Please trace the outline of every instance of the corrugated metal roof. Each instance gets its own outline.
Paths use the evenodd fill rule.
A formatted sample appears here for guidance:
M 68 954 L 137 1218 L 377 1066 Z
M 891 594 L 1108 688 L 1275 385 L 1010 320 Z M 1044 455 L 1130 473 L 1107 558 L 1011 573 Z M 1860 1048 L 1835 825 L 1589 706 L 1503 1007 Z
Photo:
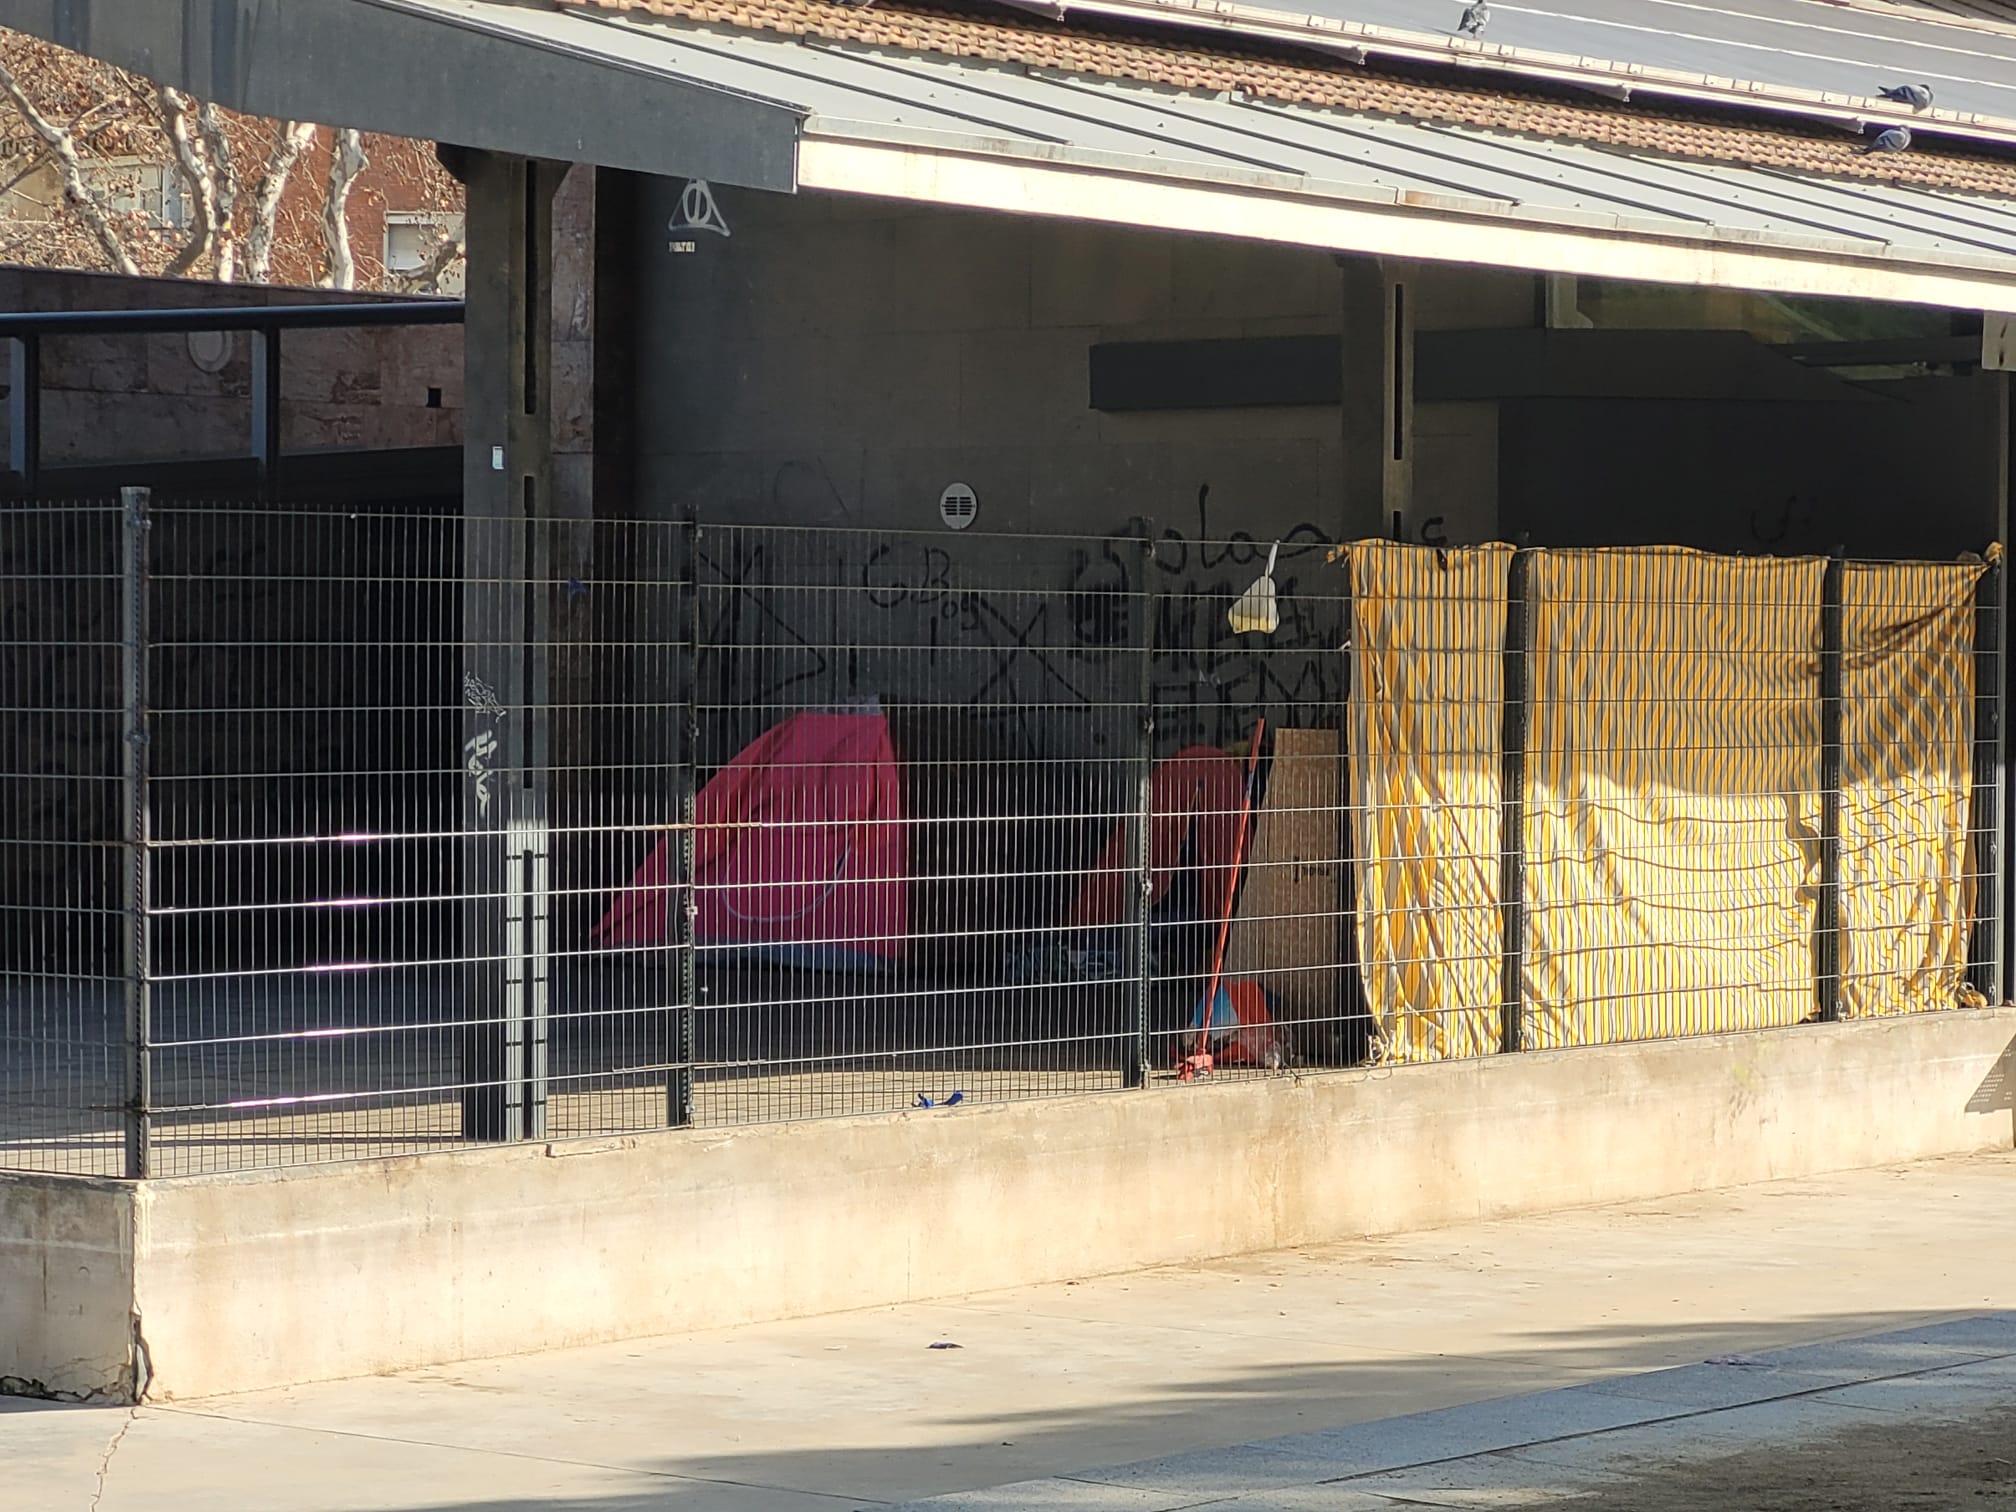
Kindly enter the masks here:
M 703 26 L 852 43 L 874 48 L 1140 82 L 1191 92 L 1232 93 L 1320 110 L 1458 125 L 1623 148 L 1670 159 L 1702 159 L 1842 179 L 1911 183 L 1929 189 L 2016 199 L 2016 158 L 1930 149 L 1871 157 L 1838 126 L 1766 116 L 1708 118 L 1675 105 L 1626 104 L 1591 94 L 1570 98 L 1507 75 L 1447 70 L 1431 83 L 1419 70 L 1397 71 L 1226 35 L 1206 39 L 1184 28 L 1137 24 L 1127 31 L 1060 24 L 1015 12 L 956 11 L 927 0 L 877 0 L 871 7 L 825 0 L 572 0 L 582 7 Z
M 1575 229 L 1614 231 L 1991 272 L 2016 281 L 2016 206 L 2007 201 L 1888 184 L 1807 178 L 1780 171 L 1666 158 L 1532 136 L 1280 105 L 1072 74 L 686 24 L 475 5 L 553 44 L 597 51 L 692 82 L 788 105 L 804 113 L 805 136 L 928 146 L 969 155 L 1060 163 Z M 472 0 L 431 0 L 444 8 L 469 8 Z
M 1275 35 L 1284 29 L 1338 42 L 1539 72 L 1613 79 L 1645 90 L 1665 86 L 1706 94 L 1918 120 L 1925 125 L 2016 138 L 2016 14 L 2006 7 L 1972 7 L 1997 13 L 1997 19 L 1921 8 L 1843 4 L 1838 0 L 1491 0 L 1489 24 L 1476 40 L 1454 34 L 1466 0 L 1057 0 L 1057 10 L 1163 16 L 1222 29 Z M 1879 87 L 1916 82 L 1928 84 L 1936 95 L 1933 111 L 1919 114 L 1879 99 Z M 1003 0 L 1050 8 L 1053 0 Z

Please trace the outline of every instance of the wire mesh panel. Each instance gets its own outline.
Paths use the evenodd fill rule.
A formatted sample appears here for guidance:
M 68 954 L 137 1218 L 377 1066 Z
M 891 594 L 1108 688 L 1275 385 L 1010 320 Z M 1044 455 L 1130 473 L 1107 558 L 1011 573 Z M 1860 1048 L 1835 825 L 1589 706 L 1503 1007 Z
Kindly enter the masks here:
M 1986 1002 L 1980 972 L 1970 973 L 1970 951 L 1984 944 L 1976 928 L 1991 897 L 1995 829 L 1992 777 L 1984 784 L 1981 772 L 1997 755 L 1976 712 L 1979 687 L 2000 687 L 1991 602 L 1980 599 L 1991 570 L 1981 563 L 1852 563 L 1842 576 L 1839 844 L 1840 1013 L 1845 1017 L 1868 1017 Z
M 1823 841 L 1822 560 L 1729 559 L 1686 550 L 1535 553 L 1532 567 L 1531 736 L 1525 811 L 1525 1016 L 1533 1046 L 1552 1047 L 1796 1023 L 1815 1014 L 1816 929 Z
M 123 984 L 122 642 L 124 630 L 123 513 L 116 504 L 0 506 L 0 1166 L 93 1174 L 123 1173 L 127 1065 Z
M 1996 992 L 2000 570 L 1987 565 L 1738 559 L 1675 551 L 1570 552 L 1287 541 L 992 536 L 175 505 L 0 510 L 0 1166 L 155 1176 L 449 1148 L 468 1143 L 800 1118 L 1780 1024 L 1978 1004 Z
M 1140 596 L 1119 584 L 1088 590 L 1067 607 L 1054 586 L 1055 543 L 1012 538 L 708 527 L 697 540 L 696 789 L 692 898 L 696 967 L 694 1118 L 707 1124 L 873 1110 L 962 1097 L 1017 1097 L 1118 1086 L 1134 1043 L 1135 988 L 1125 940 L 1091 943 L 1059 933 L 1076 893 L 1101 866 L 1110 833 L 1128 824 L 1137 758 Z
M 1351 958 L 1349 847 L 1344 729 L 1349 613 L 1345 574 L 1329 562 L 1330 543 L 1299 532 L 1291 541 L 1185 541 L 1166 535 L 1152 542 L 1147 577 L 1155 611 L 1150 688 L 1155 764 L 1147 779 L 1146 932 L 1152 991 L 1150 1065 L 1186 1077 L 1208 1064 L 1213 1075 L 1357 1060 L 1364 1054 L 1366 1021 Z
M 457 780 L 460 519 L 388 514 L 267 511 L 234 507 L 161 506 L 153 510 L 150 675 L 152 698 L 150 1036 L 152 1172 L 163 1174 L 427 1148 L 455 1139 L 461 1018 Z
M 1501 545 L 1456 550 L 1362 541 L 1349 549 L 1353 610 L 1350 748 L 1358 848 L 1356 918 L 1365 988 L 1383 1059 L 1401 1062 L 1492 1054 L 1504 1047 L 1506 947 L 1520 932 L 1504 905 L 1521 892 L 1516 876 L 1508 876 L 1506 837 L 1521 831 L 1505 800 L 1520 787 L 1505 758 L 1516 745 L 1521 690 L 1506 677 L 1516 660 L 1507 653 L 1513 552 Z
M 553 733 L 545 765 L 552 797 L 550 1044 L 544 1130 L 555 1135 L 625 1132 L 690 1121 L 689 1050 L 682 1041 L 692 991 L 684 912 L 692 783 L 690 723 L 692 540 L 685 526 L 664 522 L 597 522 L 590 528 L 562 526 L 555 544 L 559 589 L 548 690 Z
M 156 511 L 154 585 L 153 1170 L 163 1173 L 437 1148 L 466 1141 L 662 1126 L 678 978 L 663 947 L 594 937 L 603 901 L 635 863 L 634 842 L 666 831 L 669 777 L 683 768 L 681 645 L 647 633 L 681 617 L 681 536 L 675 526 L 183 508 Z

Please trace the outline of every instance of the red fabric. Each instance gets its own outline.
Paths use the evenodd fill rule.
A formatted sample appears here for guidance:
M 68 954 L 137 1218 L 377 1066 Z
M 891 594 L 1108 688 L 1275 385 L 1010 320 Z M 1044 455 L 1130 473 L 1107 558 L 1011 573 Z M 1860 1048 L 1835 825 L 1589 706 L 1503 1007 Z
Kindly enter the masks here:
M 788 718 L 751 744 L 704 786 L 696 800 L 695 874 L 698 885 L 697 939 L 709 944 L 796 945 L 901 957 L 907 937 L 907 838 L 900 777 L 886 719 L 879 715 L 803 713 Z M 657 944 L 667 940 L 667 903 L 672 893 L 672 838 L 656 847 L 594 931 L 594 941 L 607 945 Z
M 1213 918 L 1221 907 L 1234 864 L 1245 778 L 1238 761 L 1213 747 L 1188 747 L 1157 766 L 1151 778 L 1150 817 L 1151 907 L 1169 892 L 1187 838 L 1195 831 L 1194 863 L 1199 871 L 1202 897 Z M 1117 824 L 1092 874 L 1076 897 L 1066 922 L 1072 928 L 1116 925 L 1132 920 L 1135 872 L 1128 850 L 1127 824 Z
M 1214 1062 L 1219 1065 L 1278 1066 L 1282 1061 L 1284 1049 L 1270 1011 L 1267 992 L 1255 981 L 1239 980 L 1220 990 L 1229 998 L 1234 1025 L 1229 1030 L 1221 1028 L 1214 1012 L 1211 1046 Z

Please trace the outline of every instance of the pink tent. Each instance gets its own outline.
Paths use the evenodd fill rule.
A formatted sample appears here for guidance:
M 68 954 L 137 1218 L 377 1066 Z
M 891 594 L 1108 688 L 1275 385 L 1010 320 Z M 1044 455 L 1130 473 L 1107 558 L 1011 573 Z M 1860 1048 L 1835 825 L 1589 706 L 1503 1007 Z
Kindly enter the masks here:
M 696 938 L 704 946 L 743 946 L 762 954 L 817 965 L 902 958 L 908 927 L 908 856 L 901 780 L 887 720 L 879 713 L 799 713 L 756 739 L 701 789 L 696 801 L 695 874 L 697 890 Z M 667 943 L 667 906 L 674 892 L 674 837 L 668 837 L 652 851 L 594 931 L 595 943 L 616 946 Z

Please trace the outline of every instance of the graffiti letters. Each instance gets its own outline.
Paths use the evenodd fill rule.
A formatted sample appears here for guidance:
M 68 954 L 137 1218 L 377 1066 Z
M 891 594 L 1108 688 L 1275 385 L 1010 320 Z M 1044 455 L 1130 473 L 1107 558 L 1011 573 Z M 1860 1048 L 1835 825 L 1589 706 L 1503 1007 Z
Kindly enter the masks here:
M 463 691 L 466 704 L 477 712 L 493 718 L 503 718 L 509 711 L 501 706 L 495 690 L 473 671 L 465 671 L 463 681 Z
M 491 800 L 490 782 L 494 771 L 489 764 L 499 749 L 499 741 L 494 731 L 485 729 L 464 744 L 465 768 L 473 782 L 479 817 L 487 817 Z
M 1331 538 L 1311 521 L 1284 530 L 1200 540 L 1137 518 L 1111 539 L 951 538 L 909 533 L 863 539 L 709 530 L 701 540 L 701 701 L 773 722 L 783 708 L 813 708 L 868 699 L 966 709 L 995 725 L 1000 740 L 1030 753 L 1127 749 L 1144 694 L 1155 706 L 1159 743 L 1225 743 L 1247 734 L 1256 716 L 1319 709 L 1328 717 L 1344 694 L 1345 582 L 1323 572 Z M 1265 568 L 1277 542 L 1278 629 L 1268 634 L 1232 632 L 1225 611 Z M 1208 488 L 1199 494 L 1199 522 L 1208 527 Z

